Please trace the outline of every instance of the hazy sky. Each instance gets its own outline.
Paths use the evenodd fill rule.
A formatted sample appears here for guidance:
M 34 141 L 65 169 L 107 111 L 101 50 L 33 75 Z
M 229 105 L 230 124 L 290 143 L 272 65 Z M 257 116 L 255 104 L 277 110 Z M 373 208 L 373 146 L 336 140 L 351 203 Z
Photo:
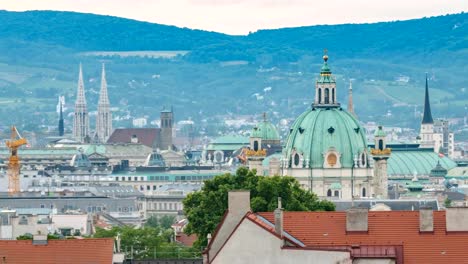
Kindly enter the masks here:
M 117 16 L 158 23 L 222 32 L 232 34 L 243 34 L 260 29 L 325 24 L 355 23 L 385 21 L 400 20 L 468 11 L 468 0 L 0 0 L 0 9 L 19 11 L 28 10 L 58 10 L 84 12 Z

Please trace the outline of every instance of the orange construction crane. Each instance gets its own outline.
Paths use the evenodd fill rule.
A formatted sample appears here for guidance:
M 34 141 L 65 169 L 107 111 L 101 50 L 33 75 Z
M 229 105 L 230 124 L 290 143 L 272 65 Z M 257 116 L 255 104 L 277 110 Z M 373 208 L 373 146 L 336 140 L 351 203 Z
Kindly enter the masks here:
M 10 195 L 17 194 L 20 190 L 20 186 L 19 182 L 20 174 L 20 166 L 18 152 L 19 147 L 27 144 L 27 140 L 20 135 L 15 126 L 12 126 L 11 131 L 11 136 L 9 141 L 6 141 L 6 146 L 10 149 L 10 154 L 7 173 L 8 175 L 8 191 Z

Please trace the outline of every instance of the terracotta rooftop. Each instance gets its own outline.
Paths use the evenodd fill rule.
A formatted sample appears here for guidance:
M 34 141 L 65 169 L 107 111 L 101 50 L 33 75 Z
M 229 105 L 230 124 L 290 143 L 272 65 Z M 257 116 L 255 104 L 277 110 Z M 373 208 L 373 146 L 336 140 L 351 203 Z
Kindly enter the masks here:
M 389 246 L 402 247 L 404 263 L 468 263 L 468 232 L 446 232 L 446 211 L 434 211 L 434 232 L 419 232 L 419 211 L 368 211 L 368 232 L 346 232 L 346 212 L 284 212 L 284 231 L 305 244 L 306 248 L 331 247 L 350 247 L 354 248 L 374 246 Z M 274 215 L 271 211 L 257 214 L 274 224 Z
M 122 128 L 120 129 L 115 129 L 109 138 L 107 143 L 131 143 L 132 136 L 136 136 L 138 138 L 138 142 L 149 147 L 158 146 L 160 133 L 160 128 Z
M 188 235 L 182 232 L 178 232 L 175 239 L 176 241 L 177 242 L 189 247 L 193 246 L 193 244 L 197 239 L 198 237 L 194 234 Z
M 99 239 L 80 239 L 58 240 L 48 240 L 48 243 L 43 245 L 33 245 L 32 240 L 0 240 L 0 260 L 4 263 L 18 263 L 27 264 L 39 263 L 43 264 L 54 263 L 74 263 L 79 264 L 84 263 L 107 264 L 112 263 L 114 242 L 112 238 L 101 238 Z

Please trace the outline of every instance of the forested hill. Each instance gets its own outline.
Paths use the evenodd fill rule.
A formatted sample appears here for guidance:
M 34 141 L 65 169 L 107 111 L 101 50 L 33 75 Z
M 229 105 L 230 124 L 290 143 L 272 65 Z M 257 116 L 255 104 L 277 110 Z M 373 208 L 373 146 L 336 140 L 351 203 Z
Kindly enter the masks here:
M 0 40 L 10 39 L 31 42 L 42 42 L 74 49 L 79 51 L 100 50 L 106 51 L 113 50 L 123 51 L 136 50 L 189 50 L 195 47 L 216 43 L 231 39 L 227 35 L 199 30 L 195 30 L 145 22 L 116 17 L 72 12 L 48 11 L 36 11 L 18 12 L 0 11 Z
M 88 102 L 97 102 L 101 62 L 106 62 L 110 101 L 117 110 L 114 116 L 121 117 L 115 126 L 131 126 L 132 118 L 146 116 L 150 120 L 157 119 L 161 105 L 174 105 L 178 119 L 191 118 L 196 121 L 207 120 L 206 124 L 223 123 L 219 116 L 270 112 L 275 120 L 294 118 L 310 105 L 313 95 L 313 83 L 321 66 L 323 48 L 329 49 L 330 65 L 337 78 L 339 102 L 347 102 L 347 86 L 352 78 L 356 112 L 362 121 L 374 121 L 382 124 L 417 127 L 423 102 L 425 72 L 429 72 L 433 115 L 437 117 L 462 118 L 468 108 L 468 89 L 466 78 L 468 55 L 468 14 L 464 13 L 403 21 L 366 24 L 324 25 L 258 31 L 245 36 L 236 36 L 138 21 L 115 17 L 70 12 L 42 11 L 14 12 L 0 11 L 0 114 L 0 119 L 5 123 L 28 124 L 30 129 L 56 123 L 55 107 L 57 95 L 65 95 L 67 102 L 67 115 L 72 110 L 76 94 L 77 64 L 83 63 Z M 137 51 L 139 56 L 122 55 L 119 51 Z M 172 54 L 165 57 L 151 55 L 153 51 Z M 215 127 L 209 132 L 218 133 L 221 128 Z M 105 55 L 102 51 L 111 51 L 111 55 Z M 39 113 L 43 118 L 35 118 Z
M 353 58 L 365 55 L 374 58 L 385 56 L 389 54 L 410 57 L 415 54 L 432 54 L 440 51 L 455 52 L 468 48 L 468 14 L 464 13 L 451 15 L 402 21 L 365 24 L 325 25 L 278 29 L 274 30 L 263 30 L 244 36 L 230 36 L 219 33 L 188 29 L 109 16 L 69 12 L 45 11 L 11 12 L 0 10 L 0 41 L 10 40 L 41 43 L 60 46 L 80 51 L 179 50 L 193 50 L 196 58 L 203 61 L 241 59 L 253 61 L 260 55 L 268 53 L 280 55 L 280 59 L 297 60 L 305 52 L 314 53 L 326 47 L 338 56 Z

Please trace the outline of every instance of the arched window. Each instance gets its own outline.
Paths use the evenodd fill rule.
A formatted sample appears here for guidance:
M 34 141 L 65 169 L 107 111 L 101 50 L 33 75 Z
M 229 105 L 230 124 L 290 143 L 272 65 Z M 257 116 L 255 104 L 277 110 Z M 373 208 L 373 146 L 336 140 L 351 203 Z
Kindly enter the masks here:
M 333 167 L 334 166 L 336 165 L 337 161 L 337 156 L 333 153 L 332 153 L 328 155 L 327 160 L 328 164 Z
M 337 197 L 339 197 L 339 191 L 337 190 L 334 191 L 334 196 Z
M 259 149 L 259 144 L 257 140 L 255 140 L 253 146 L 254 151 L 258 151 Z
M 365 153 L 362 153 L 361 156 L 361 166 L 365 166 L 366 164 L 366 157 Z
M 329 97 L 329 89 L 327 88 L 325 88 L 325 97 L 324 102 L 325 104 L 329 104 L 329 100 L 330 102 Z
M 318 90 L 318 103 L 321 104 L 322 102 L 322 90 L 320 87 Z
M 330 189 L 328 189 L 327 193 L 327 197 L 331 197 L 332 195 L 332 190 Z
M 366 197 L 366 189 L 364 186 L 362 189 L 362 197 Z
M 378 141 L 378 148 L 379 150 L 383 150 L 383 141 L 384 140 L 380 139 Z
M 297 152 L 294 156 L 294 165 L 297 166 L 298 166 L 300 161 L 300 157 L 298 153 Z
M 332 95 L 331 100 L 334 105 L 335 102 L 335 89 L 332 89 Z

